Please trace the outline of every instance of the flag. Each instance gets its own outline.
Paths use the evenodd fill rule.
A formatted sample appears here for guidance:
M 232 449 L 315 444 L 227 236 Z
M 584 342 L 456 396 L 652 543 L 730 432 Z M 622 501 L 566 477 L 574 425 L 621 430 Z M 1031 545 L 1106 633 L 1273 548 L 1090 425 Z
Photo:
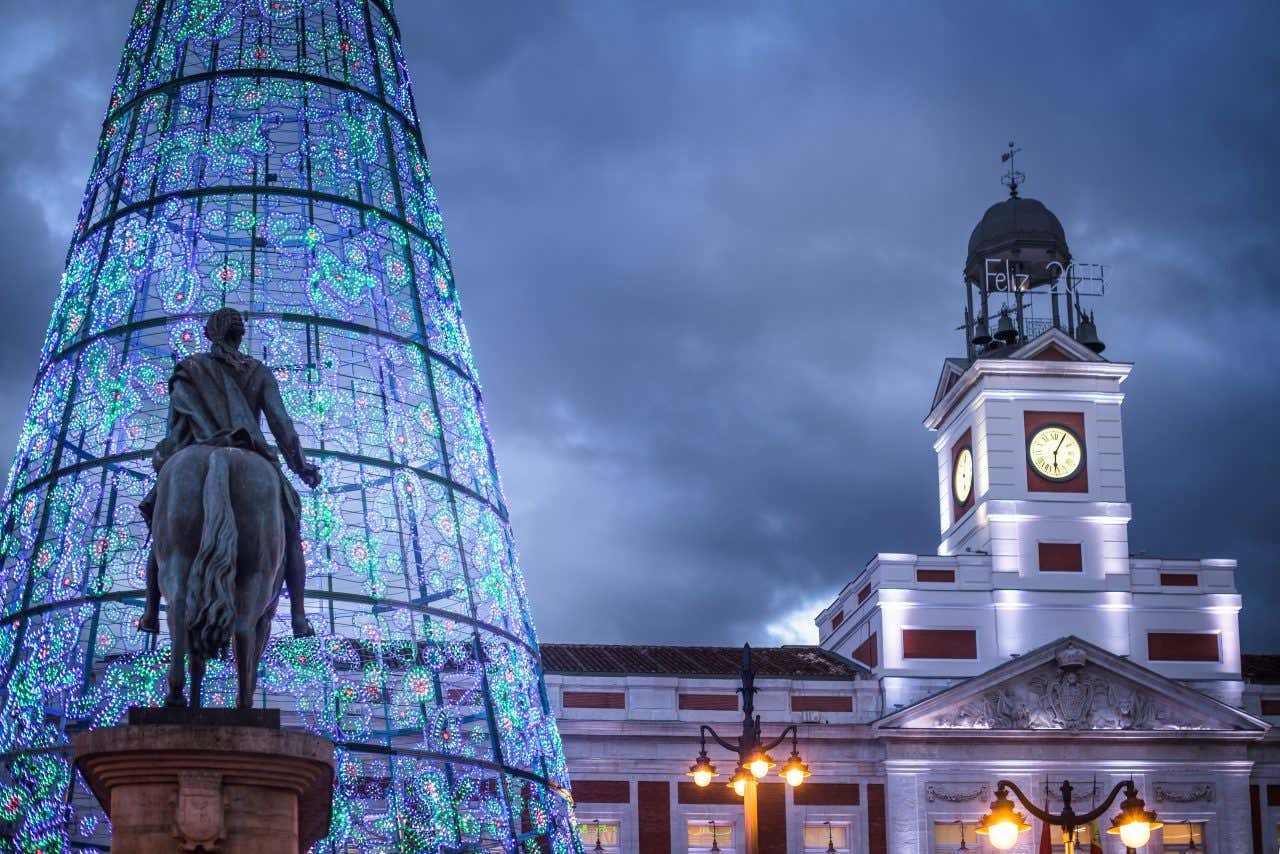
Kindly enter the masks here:
M 1103 854 L 1103 849 L 1101 843 L 1101 836 L 1096 818 L 1090 826 L 1090 845 L 1089 854 Z
M 1046 821 L 1042 826 L 1038 854 L 1052 854 L 1052 843 L 1050 826 Z M 1044 811 L 1048 813 L 1047 794 L 1044 803 Z

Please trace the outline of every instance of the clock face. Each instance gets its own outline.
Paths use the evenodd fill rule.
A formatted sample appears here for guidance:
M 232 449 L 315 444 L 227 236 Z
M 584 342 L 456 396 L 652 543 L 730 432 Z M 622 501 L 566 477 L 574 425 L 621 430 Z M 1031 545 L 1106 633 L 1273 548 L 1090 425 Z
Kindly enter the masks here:
M 1029 463 L 1040 476 L 1050 481 L 1068 481 L 1080 473 L 1084 457 L 1083 444 L 1077 435 L 1071 430 L 1063 425 L 1051 424 L 1039 428 L 1031 437 L 1028 443 L 1028 455 Z
M 963 506 L 970 498 L 973 482 L 973 457 L 970 448 L 965 447 L 958 454 L 955 461 L 953 475 L 953 487 L 956 503 Z

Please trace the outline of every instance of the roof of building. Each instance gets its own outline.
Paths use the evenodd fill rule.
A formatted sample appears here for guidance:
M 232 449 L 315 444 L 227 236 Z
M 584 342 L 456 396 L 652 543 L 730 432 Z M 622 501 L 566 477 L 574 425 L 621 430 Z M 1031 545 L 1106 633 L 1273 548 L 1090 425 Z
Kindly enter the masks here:
M 1274 654 L 1241 654 L 1241 667 L 1244 681 L 1254 683 L 1280 683 L 1280 655 Z
M 741 671 L 743 655 L 740 647 L 581 644 L 544 644 L 540 645 L 544 670 L 549 673 L 566 674 L 708 676 L 736 677 Z M 751 648 L 752 662 L 760 678 L 855 679 L 862 673 L 857 665 L 818 646 L 792 646 Z
M 1014 196 L 992 205 L 972 231 L 968 245 L 968 252 L 971 260 L 985 251 L 1025 241 L 1039 242 L 1058 248 L 1064 257 L 1070 258 L 1063 226 L 1057 217 L 1039 200 Z

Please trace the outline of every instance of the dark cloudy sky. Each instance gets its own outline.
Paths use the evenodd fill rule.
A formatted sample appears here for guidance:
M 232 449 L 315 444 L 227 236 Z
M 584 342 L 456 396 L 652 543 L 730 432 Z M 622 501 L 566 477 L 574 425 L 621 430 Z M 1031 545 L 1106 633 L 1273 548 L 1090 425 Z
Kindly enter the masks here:
M 942 359 L 962 350 L 960 270 L 970 228 L 1000 194 L 998 155 L 1010 138 L 1024 146 L 1025 193 L 1044 200 L 1063 220 L 1076 258 L 1109 264 L 1109 292 L 1097 315 L 1109 357 L 1137 363 L 1125 389 L 1132 548 L 1156 556 L 1238 558 L 1246 650 L 1280 652 L 1280 522 L 1280 340 L 1280 173 L 1280 64 L 1278 4 L 954 3 L 512 3 L 399 1 L 401 24 L 539 632 L 544 641 L 776 642 L 789 615 L 816 613 L 876 551 L 933 552 L 939 539 L 932 440 L 922 424 Z M 0 446 L 13 447 L 132 6 L 131 0 L 0 0 L 0 238 L 6 272 L 0 279 Z

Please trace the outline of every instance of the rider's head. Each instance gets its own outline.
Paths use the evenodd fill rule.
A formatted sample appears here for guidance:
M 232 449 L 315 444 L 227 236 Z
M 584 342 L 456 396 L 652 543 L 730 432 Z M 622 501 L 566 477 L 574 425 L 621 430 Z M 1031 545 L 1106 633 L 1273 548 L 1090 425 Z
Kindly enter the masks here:
M 204 328 L 205 335 L 213 344 L 222 343 L 233 350 L 237 350 L 245 332 L 245 325 L 243 317 L 240 312 L 233 308 L 225 307 L 220 309 L 210 316 Z

